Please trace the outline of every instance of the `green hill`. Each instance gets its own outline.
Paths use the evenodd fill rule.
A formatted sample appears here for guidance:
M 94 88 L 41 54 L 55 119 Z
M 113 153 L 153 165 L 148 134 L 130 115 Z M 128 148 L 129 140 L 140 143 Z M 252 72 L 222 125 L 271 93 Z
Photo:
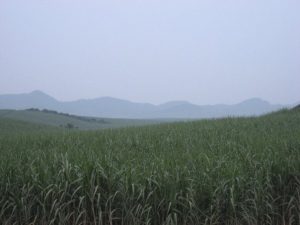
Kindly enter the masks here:
M 257 225 L 266 224 L 299 224 L 300 186 L 300 110 L 283 110 L 278 112 L 260 117 L 244 118 L 231 118 L 173 123 L 148 126 L 93 131 L 30 133 L 26 136 L 14 135 L 4 136 L 0 134 L 0 224 L 89 224 L 156 225 L 245 224 Z
M 0 116 L 0 135 L 7 134 L 11 135 L 18 134 L 30 134 L 34 133 L 37 134 L 43 132 L 50 132 L 48 131 L 55 132 L 61 129 L 55 127 L 42 124 L 39 124 L 27 122 L 22 121 L 8 118 L 1 118 Z
M 164 121 L 154 120 L 150 120 L 128 119 L 119 119 L 99 118 L 85 117 L 72 115 L 63 113 L 59 113 L 55 111 L 47 110 L 27 109 L 29 110 L 0 110 L 0 119 L 8 119 L 15 120 L 37 124 L 44 125 L 53 126 L 63 128 L 68 128 L 84 130 L 88 130 L 108 128 L 112 128 L 132 126 L 138 126 L 142 125 L 158 123 Z

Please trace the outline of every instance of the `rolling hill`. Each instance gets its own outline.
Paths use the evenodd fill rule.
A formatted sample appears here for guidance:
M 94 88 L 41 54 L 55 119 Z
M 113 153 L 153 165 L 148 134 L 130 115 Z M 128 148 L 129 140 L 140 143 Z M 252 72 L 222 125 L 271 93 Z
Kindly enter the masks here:
M 44 124 L 32 123 L 20 120 L 17 120 L 8 118 L 4 118 L 0 116 L 0 136 L 3 135 L 10 135 L 8 136 L 19 134 L 37 134 L 53 132 L 55 133 L 60 130 L 58 127 L 50 126 Z
M 33 124 L 35 126 L 39 125 L 56 127 L 72 129 L 89 130 L 101 129 L 106 128 L 115 128 L 133 126 L 137 126 L 150 124 L 154 124 L 163 122 L 163 120 L 153 120 L 131 119 L 121 119 L 99 118 L 85 117 L 72 115 L 49 110 L 28 109 L 26 110 L 0 110 L 0 119 L 4 120 L 7 119 L 10 121 L 16 121 Z

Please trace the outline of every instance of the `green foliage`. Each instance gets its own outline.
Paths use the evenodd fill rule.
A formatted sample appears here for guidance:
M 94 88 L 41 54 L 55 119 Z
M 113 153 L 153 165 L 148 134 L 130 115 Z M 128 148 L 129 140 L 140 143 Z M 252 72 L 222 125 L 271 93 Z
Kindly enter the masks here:
M 232 118 L 168 124 L 100 131 L 31 133 L 26 135 L 0 135 L 0 224 L 115 224 L 132 225 L 151 224 L 155 225 L 232 224 L 300 224 L 300 112 L 295 110 L 286 110 L 257 118 Z

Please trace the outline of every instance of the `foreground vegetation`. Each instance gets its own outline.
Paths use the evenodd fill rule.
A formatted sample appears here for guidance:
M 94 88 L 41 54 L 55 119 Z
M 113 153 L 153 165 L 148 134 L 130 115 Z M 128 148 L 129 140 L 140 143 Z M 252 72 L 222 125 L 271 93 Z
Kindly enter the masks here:
M 23 133 L 0 133 L 0 224 L 115 224 L 134 225 L 151 224 L 155 225 L 231 224 L 300 224 L 300 110 L 283 111 L 258 118 L 232 118 L 194 122 L 178 123 L 100 131 L 70 132 L 62 131 Z

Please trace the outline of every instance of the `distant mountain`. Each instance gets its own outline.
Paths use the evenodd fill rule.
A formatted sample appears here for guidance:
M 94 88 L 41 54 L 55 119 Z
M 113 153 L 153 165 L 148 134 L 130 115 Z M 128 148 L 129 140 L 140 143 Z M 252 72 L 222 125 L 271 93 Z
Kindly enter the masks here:
M 231 116 L 246 116 L 259 115 L 274 111 L 289 106 L 271 104 L 268 102 L 257 98 L 249 99 L 240 103 L 232 105 L 219 104 L 217 105 L 197 105 L 184 101 L 175 101 L 169 102 L 159 105 L 155 105 L 147 103 L 137 103 L 125 100 L 108 97 L 103 97 L 94 99 L 65 102 L 59 101 L 48 95 L 40 91 L 32 91 L 34 92 L 23 94 L 16 94 L 0 95 L 0 109 L 26 109 L 31 108 L 48 109 L 76 115 L 100 117 L 121 118 L 183 118 L 187 119 L 200 118 L 217 118 Z
M 32 91 L 34 92 L 23 94 L 14 94 L 0 95 L 0 109 L 24 109 L 29 107 L 38 108 L 53 108 L 60 104 L 58 101 L 46 94 L 40 91 Z

